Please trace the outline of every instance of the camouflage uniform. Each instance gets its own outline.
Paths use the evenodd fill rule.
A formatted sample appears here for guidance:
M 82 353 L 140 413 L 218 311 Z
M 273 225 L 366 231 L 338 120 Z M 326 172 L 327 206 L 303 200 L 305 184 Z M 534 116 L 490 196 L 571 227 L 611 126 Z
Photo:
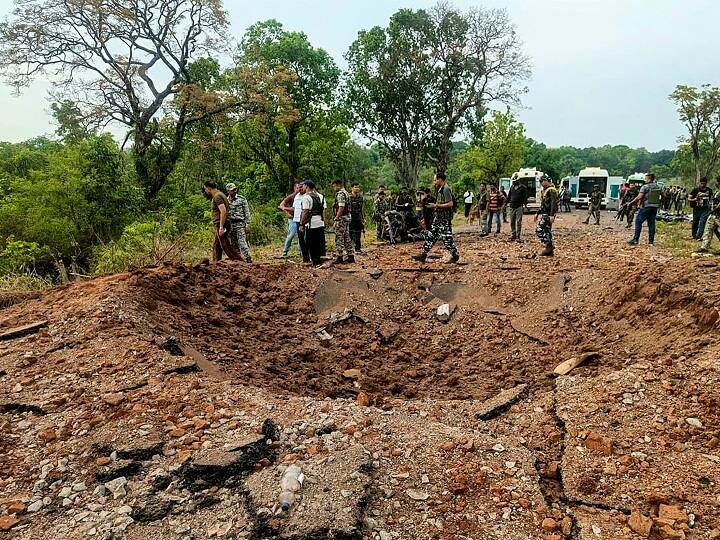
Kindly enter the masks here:
M 246 234 L 246 230 L 250 223 L 251 218 L 249 205 L 246 199 L 240 195 L 236 195 L 233 199 L 229 199 L 229 216 L 231 224 L 231 231 L 230 238 L 232 246 L 239 251 L 246 262 L 252 262 Z
M 713 234 L 718 234 L 718 230 L 720 227 L 720 189 L 714 195 L 711 204 L 711 210 L 705 226 L 702 249 L 706 251 L 710 249 Z
M 588 224 L 591 217 L 594 217 L 595 223 L 599 225 L 600 221 L 600 213 L 603 195 L 599 190 L 594 190 L 590 195 L 590 200 L 588 210 L 588 215 L 584 223 Z
M 435 212 L 435 218 L 430 229 L 423 232 L 424 241 L 423 246 L 423 251 L 426 256 L 437 241 L 441 240 L 446 248 L 455 259 L 459 258 L 459 254 L 454 241 L 451 224 L 453 212 L 453 208 L 437 208 Z M 452 201 L 452 193 L 448 185 L 444 184 L 438 191 L 436 199 L 438 205 Z
M 373 208 L 373 220 L 376 225 L 376 235 L 378 240 L 382 239 L 385 225 L 384 222 L 384 217 L 385 213 L 390 209 L 390 204 L 387 198 L 380 199 L 379 197 L 376 197 L 374 201 Z
M 637 210 L 637 206 L 635 205 L 630 206 L 629 203 L 636 198 L 639 194 L 639 187 L 636 185 L 632 185 L 628 191 L 626 195 L 628 203 L 628 207 L 626 208 L 627 226 L 626 228 L 631 228 L 634 221 L 635 215 Z
M 554 186 L 550 186 L 543 190 L 541 200 L 541 207 L 539 211 L 539 215 L 536 230 L 536 235 L 545 246 L 553 249 L 552 224 L 549 217 L 555 216 L 558 211 L 558 191 Z
M 349 229 L 350 225 L 350 207 L 349 203 L 350 196 L 346 190 L 342 187 L 335 195 L 335 200 L 333 209 L 336 216 L 340 210 L 341 217 L 337 218 L 334 223 L 335 233 L 335 245 L 336 257 L 341 259 L 344 253 L 349 258 L 354 257 L 354 251 Z
M 355 249 L 358 253 L 361 249 L 361 236 L 364 229 L 364 200 L 362 194 L 352 195 L 349 196 L 350 214 L 350 235 L 354 243 Z
M 479 191 L 478 196 L 477 208 L 479 217 L 479 223 L 482 228 L 482 233 L 489 232 L 487 228 L 487 207 L 489 191 L 487 189 Z

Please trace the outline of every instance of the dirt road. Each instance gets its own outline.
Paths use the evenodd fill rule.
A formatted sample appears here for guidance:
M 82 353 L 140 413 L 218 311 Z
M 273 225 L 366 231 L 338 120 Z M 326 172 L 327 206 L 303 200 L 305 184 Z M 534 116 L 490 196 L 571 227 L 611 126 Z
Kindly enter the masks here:
M 626 245 L 627 231 L 604 213 L 602 226 L 580 224 L 585 215 L 572 213 L 556 220 L 556 257 L 540 258 L 530 215 L 525 220 L 525 243 L 508 243 L 506 234 L 479 239 L 477 226 L 456 228 L 462 264 L 443 264 L 440 243 L 425 265 L 410 260 L 420 245 L 380 246 L 359 258 L 358 265 L 310 269 L 299 264 L 251 265 L 232 263 L 165 266 L 73 284 L 0 311 L 0 333 L 41 320 L 48 325 L 0 343 L 0 535 L 18 539 L 59 538 L 193 539 L 197 538 L 374 539 L 543 539 L 720 538 L 720 355 L 719 334 L 720 276 L 717 259 L 676 259 L 656 247 Z M 286 516 L 277 508 L 281 475 L 288 463 L 299 462 L 306 477 L 298 500 Z M 580 357 L 587 360 L 565 376 L 552 375 L 558 363 Z M 448 323 L 438 322 L 435 309 L 444 302 L 456 307 Z

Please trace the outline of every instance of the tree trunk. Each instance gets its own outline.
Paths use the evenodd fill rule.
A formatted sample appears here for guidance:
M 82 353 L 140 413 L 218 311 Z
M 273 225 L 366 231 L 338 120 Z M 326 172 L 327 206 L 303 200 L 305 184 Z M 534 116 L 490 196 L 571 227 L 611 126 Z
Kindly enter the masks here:
M 299 174 L 300 165 L 298 155 L 298 142 L 297 137 L 299 128 L 298 130 L 298 124 L 294 123 L 289 126 L 287 131 L 288 137 L 288 158 L 287 163 L 289 171 L 289 183 L 288 187 L 291 192 L 294 188 L 294 184 L 300 181 Z
M 402 151 L 396 156 L 392 158 L 400 179 L 401 185 L 413 191 L 417 189 L 418 181 L 419 157 L 418 153 L 412 149 L 408 151 Z

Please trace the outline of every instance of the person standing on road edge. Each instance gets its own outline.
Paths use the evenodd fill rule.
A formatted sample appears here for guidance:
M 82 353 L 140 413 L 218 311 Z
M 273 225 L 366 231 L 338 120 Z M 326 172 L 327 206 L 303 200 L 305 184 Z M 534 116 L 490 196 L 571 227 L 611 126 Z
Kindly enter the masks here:
M 237 186 L 233 183 L 229 183 L 226 187 L 228 192 L 229 210 L 229 215 L 231 226 L 231 232 L 230 236 L 232 245 L 242 256 L 246 262 L 251 263 L 252 259 L 250 253 L 247 237 L 250 231 L 249 227 L 251 219 L 250 208 L 247 199 L 238 193 Z
M 213 226 L 215 231 L 215 235 L 212 246 L 212 262 L 219 262 L 222 258 L 223 252 L 232 260 L 243 260 L 241 254 L 231 245 L 228 233 L 229 225 L 229 202 L 226 196 L 217 187 L 216 183 L 208 180 L 204 182 L 203 189 L 206 194 L 211 200 L 211 213 Z
M 493 218 L 496 223 L 496 229 L 495 233 L 496 235 L 500 233 L 501 225 L 501 209 L 503 205 L 502 197 L 500 195 L 496 186 L 492 185 L 490 188 L 490 192 L 488 196 L 487 209 L 487 223 L 484 232 L 479 236 L 484 237 L 489 235 L 492 229 Z
M 310 262 L 309 255 L 305 245 L 304 232 L 300 228 L 300 224 L 302 212 L 301 206 L 303 194 L 303 185 L 297 182 L 294 186 L 294 191 L 284 198 L 278 207 L 288 218 L 288 233 L 286 237 L 283 249 L 282 257 L 288 257 L 293 238 L 297 236 L 298 242 L 298 250 L 303 258 L 303 262 Z
M 300 225 L 300 229 L 305 232 L 305 242 L 311 261 L 314 266 L 318 266 L 322 264 L 322 255 L 324 231 L 324 203 L 320 196 L 315 190 L 315 185 L 313 181 L 306 179 L 303 183 L 304 194 L 302 200 L 302 213 Z
M 355 252 L 362 255 L 362 250 L 361 241 L 365 226 L 364 199 L 358 183 L 353 183 L 351 187 L 350 202 L 350 235 L 354 243 Z
M 510 215 L 511 233 L 510 241 L 515 241 L 522 242 L 521 237 L 522 223 L 524 208 L 527 204 L 528 194 L 526 186 L 515 179 L 510 188 L 508 196 L 508 204 L 510 208 Z
M 643 223 L 647 220 L 648 228 L 648 244 L 653 246 L 655 234 L 657 212 L 661 202 L 662 190 L 659 185 L 655 182 L 655 176 L 652 172 L 645 175 L 645 184 L 641 187 L 637 196 L 631 201 L 630 206 L 638 204 L 639 206 L 635 220 L 635 226 L 634 235 L 632 239 L 627 242 L 631 245 L 637 245 L 641 236 Z
M 335 249 L 336 253 L 335 264 L 343 264 L 343 255 L 345 255 L 348 263 L 355 263 L 353 243 L 349 230 L 351 218 L 350 213 L 350 196 L 344 187 L 342 180 L 333 180 L 332 187 L 335 194 L 335 198 L 333 207 L 335 235 Z
M 506 191 L 504 186 L 500 186 L 499 192 L 501 196 L 503 201 L 502 208 L 502 221 L 503 223 L 507 223 L 507 206 L 508 196 L 507 191 Z
M 552 227 L 559 208 L 559 197 L 558 192 L 547 173 L 541 177 L 541 183 L 543 190 L 541 197 L 541 206 L 533 221 L 537 222 L 536 231 L 536 235 L 545 246 L 540 256 L 554 256 L 554 246 L 552 232 Z
M 702 246 L 696 251 L 699 253 L 705 253 L 709 252 L 712 240 L 713 234 L 717 235 L 720 239 L 720 175 L 716 179 L 717 190 L 715 192 L 711 203 L 710 214 L 706 222 Z
M 429 231 L 424 231 L 424 236 L 423 253 L 412 258 L 420 262 L 425 262 L 429 252 L 437 241 L 441 240 L 451 256 L 451 262 L 458 262 L 459 258 L 459 254 L 455 244 L 451 227 L 451 223 L 453 212 L 453 197 L 451 189 L 446 183 L 446 175 L 443 173 L 436 173 L 433 179 L 434 184 L 437 189 L 436 198 L 436 202 L 427 204 L 427 208 L 435 211 L 435 218 Z
M 479 224 L 481 228 L 481 235 L 486 232 L 487 218 L 487 213 L 488 195 L 487 184 L 484 182 L 480 182 L 479 187 L 479 191 L 477 197 L 477 208 L 479 220 Z
M 603 196 L 599 189 L 599 185 L 594 185 L 592 193 L 590 194 L 589 201 L 588 214 L 584 224 L 589 224 L 589 220 L 594 217 L 596 226 L 600 224 L 600 217 L 601 205 Z
M 710 201 L 713 197 L 712 190 L 707 186 L 708 182 L 707 178 L 702 177 L 699 181 L 699 185 L 692 190 L 688 199 L 693 210 L 692 233 L 693 240 L 701 240 L 704 234 L 705 224 L 708 218 L 710 209 Z
M 384 217 L 386 212 L 390 209 L 390 204 L 386 197 L 385 186 L 380 185 L 376 196 L 373 202 L 373 220 L 376 226 L 376 240 L 381 241 L 383 237 L 385 226 L 385 221 Z
M 464 202 L 464 213 L 466 220 L 469 220 L 469 217 L 472 206 L 474 199 L 474 194 L 472 190 L 469 189 L 465 191 L 463 196 Z

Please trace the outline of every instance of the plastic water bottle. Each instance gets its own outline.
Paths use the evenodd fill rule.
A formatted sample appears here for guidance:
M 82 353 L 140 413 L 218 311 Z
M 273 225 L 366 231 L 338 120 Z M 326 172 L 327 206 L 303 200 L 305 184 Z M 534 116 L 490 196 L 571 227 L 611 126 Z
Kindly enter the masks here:
M 288 467 L 283 476 L 281 482 L 281 492 L 279 500 L 280 506 L 283 512 L 288 512 L 296 499 L 296 494 L 300 489 L 304 480 L 304 476 L 299 465 L 293 464 Z

